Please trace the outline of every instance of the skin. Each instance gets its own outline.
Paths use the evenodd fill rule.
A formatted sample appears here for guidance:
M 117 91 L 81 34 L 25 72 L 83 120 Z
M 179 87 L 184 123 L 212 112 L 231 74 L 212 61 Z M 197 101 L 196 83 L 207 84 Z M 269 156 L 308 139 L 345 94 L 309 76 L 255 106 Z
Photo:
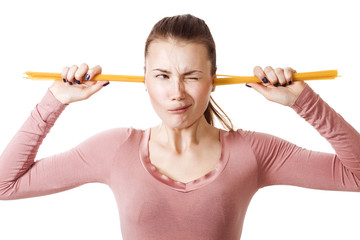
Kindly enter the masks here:
M 79 68 L 77 65 L 73 65 L 70 67 L 64 67 L 61 74 L 62 78 L 65 79 L 65 82 L 55 81 L 53 83 L 49 88 L 49 89 L 53 94 L 61 103 L 65 104 L 69 104 L 73 102 L 80 101 L 87 99 L 95 93 L 102 89 L 105 84 L 110 83 L 107 81 L 91 81 L 96 75 L 101 74 L 102 70 L 101 66 L 97 65 L 90 69 L 86 63 L 82 63 Z M 84 79 L 87 73 L 91 77 L 87 80 Z M 75 81 L 78 80 L 79 84 Z
M 221 153 L 221 147 L 219 137 L 219 129 L 212 126 L 207 123 L 203 114 L 208 104 L 211 92 L 215 90 L 213 83 L 215 75 L 211 76 L 211 66 L 205 46 L 201 44 L 170 39 L 152 41 L 145 62 L 145 85 L 154 109 L 162 121 L 160 125 L 151 128 L 151 135 L 149 145 L 149 151 L 152 164 L 158 167 L 159 171 L 178 181 L 187 182 L 202 176 L 213 169 L 218 160 Z M 85 100 L 103 88 L 107 82 L 97 82 L 92 80 L 97 74 L 101 74 L 102 70 L 99 65 L 89 69 L 88 64 L 82 63 L 79 68 L 75 65 L 63 68 L 62 75 L 66 82 L 54 81 L 49 89 L 58 100 L 64 104 Z M 255 66 L 253 70 L 255 76 L 261 80 L 266 76 L 268 83 L 252 83 L 246 84 L 261 94 L 268 100 L 290 107 L 296 100 L 306 85 L 303 81 L 293 81 L 292 76 L 296 71 L 291 68 L 273 68 L 268 66 L 263 69 L 259 66 Z M 180 113 L 175 113 L 169 110 L 189 105 L 186 112 Z M 90 80 L 85 80 L 86 74 L 90 75 Z
M 152 129 L 153 136 L 157 139 L 159 144 L 169 147 L 176 153 L 180 154 L 189 151 L 193 145 L 198 145 L 201 139 L 210 134 L 214 135 L 218 130 L 207 123 L 203 114 L 207 107 L 210 97 L 211 92 L 215 90 L 213 83 L 214 76 L 210 74 L 211 65 L 207 55 L 206 49 L 203 45 L 195 43 L 186 43 L 173 40 L 166 40 L 164 41 L 155 41 L 150 45 L 148 55 L 145 62 L 145 84 L 148 91 L 151 102 L 156 112 L 162 120 L 162 124 Z M 177 114 L 168 111 L 171 109 L 191 105 L 185 113 Z
M 211 63 L 207 56 L 207 50 L 202 44 L 181 42 L 172 39 L 155 41 L 151 43 L 145 63 L 145 83 L 153 108 L 162 120 L 161 124 L 151 129 L 149 148 L 151 163 L 157 167 L 159 171 L 173 179 L 183 182 L 188 182 L 205 174 L 214 168 L 221 154 L 221 147 L 219 139 L 219 129 L 208 124 L 203 114 L 209 102 L 211 92 L 215 90 L 213 82 L 215 76 L 211 74 Z M 169 110 L 183 106 L 190 106 L 185 113 L 174 113 Z

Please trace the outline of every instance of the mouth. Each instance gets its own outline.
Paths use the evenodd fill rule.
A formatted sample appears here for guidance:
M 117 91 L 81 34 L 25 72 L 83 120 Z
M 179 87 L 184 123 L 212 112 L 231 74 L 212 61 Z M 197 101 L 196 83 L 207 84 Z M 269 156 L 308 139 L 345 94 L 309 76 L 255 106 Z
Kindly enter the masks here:
M 171 113 L 182 113 L 187 111 L 187 109 L 188 109 L 193 105 L 187 105 L 189 106 L 180 107 L 175 109 L 167 110 Z

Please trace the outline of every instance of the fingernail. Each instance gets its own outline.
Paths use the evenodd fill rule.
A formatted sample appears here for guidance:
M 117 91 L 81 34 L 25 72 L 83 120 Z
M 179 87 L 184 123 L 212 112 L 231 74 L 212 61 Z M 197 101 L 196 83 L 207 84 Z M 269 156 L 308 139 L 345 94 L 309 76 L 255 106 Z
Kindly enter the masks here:
M 290 82 L 287 84 L 291 85 L 292 83 L 292 81 L 288 81 Z
M 246 84 L 245 84 L 247 87 L 252 88 L 250 85 Z
M 268 81 L 266 77 L 265 77 L 262 79 L 263 83 L 268 83 Z
M 278 83 L 275 83 L 274 86 L 277 87 L 281 84 Z
M 80 84 L 80 81 L 76 80 L 76 83 L 79 84 Z
M 63 77 L 63 81 L 66 82 L 66 81 Z
M 72 82 L 69 81 L 69 85 L 72 85 Z
M 106 83 L 102 86 L 104 87 L 110 84 L 110 82 Z
M 89 80 L 90 79 L 90 75 L 88 73 L 85 78 L 85 80 Z
M 287 86 L 287 83 L 286 83 L 281 86 L 285 87 Z

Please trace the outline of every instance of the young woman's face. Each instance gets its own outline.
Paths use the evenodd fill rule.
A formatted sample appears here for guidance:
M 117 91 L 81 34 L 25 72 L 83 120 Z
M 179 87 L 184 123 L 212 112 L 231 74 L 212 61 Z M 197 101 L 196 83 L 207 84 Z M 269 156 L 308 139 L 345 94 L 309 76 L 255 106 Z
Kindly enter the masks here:
M 202 117 L 208 105 L 211 93 L 214 89 L 213 80 L 213 76 L 211 76 L 211 64 L 208 58 L 207 49 L 203 44 L 170 40 L 156 40 L 151 43 L 149 47 L 145 63 L 145 83 L 154 109 L 163 122 L 163 123 L 172 128 L 185 128 L 190 126 Z

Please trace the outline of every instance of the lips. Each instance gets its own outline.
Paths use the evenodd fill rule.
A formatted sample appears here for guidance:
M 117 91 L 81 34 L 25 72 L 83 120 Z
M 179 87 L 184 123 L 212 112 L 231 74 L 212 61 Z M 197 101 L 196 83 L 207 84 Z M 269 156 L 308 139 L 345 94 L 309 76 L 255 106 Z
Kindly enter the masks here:
M 186 105 L 188 106 L 184 106 L 173 109 L 168 110 L 170 111 L 179 111 L 184 110 L 190 107 L 192 105 Z

